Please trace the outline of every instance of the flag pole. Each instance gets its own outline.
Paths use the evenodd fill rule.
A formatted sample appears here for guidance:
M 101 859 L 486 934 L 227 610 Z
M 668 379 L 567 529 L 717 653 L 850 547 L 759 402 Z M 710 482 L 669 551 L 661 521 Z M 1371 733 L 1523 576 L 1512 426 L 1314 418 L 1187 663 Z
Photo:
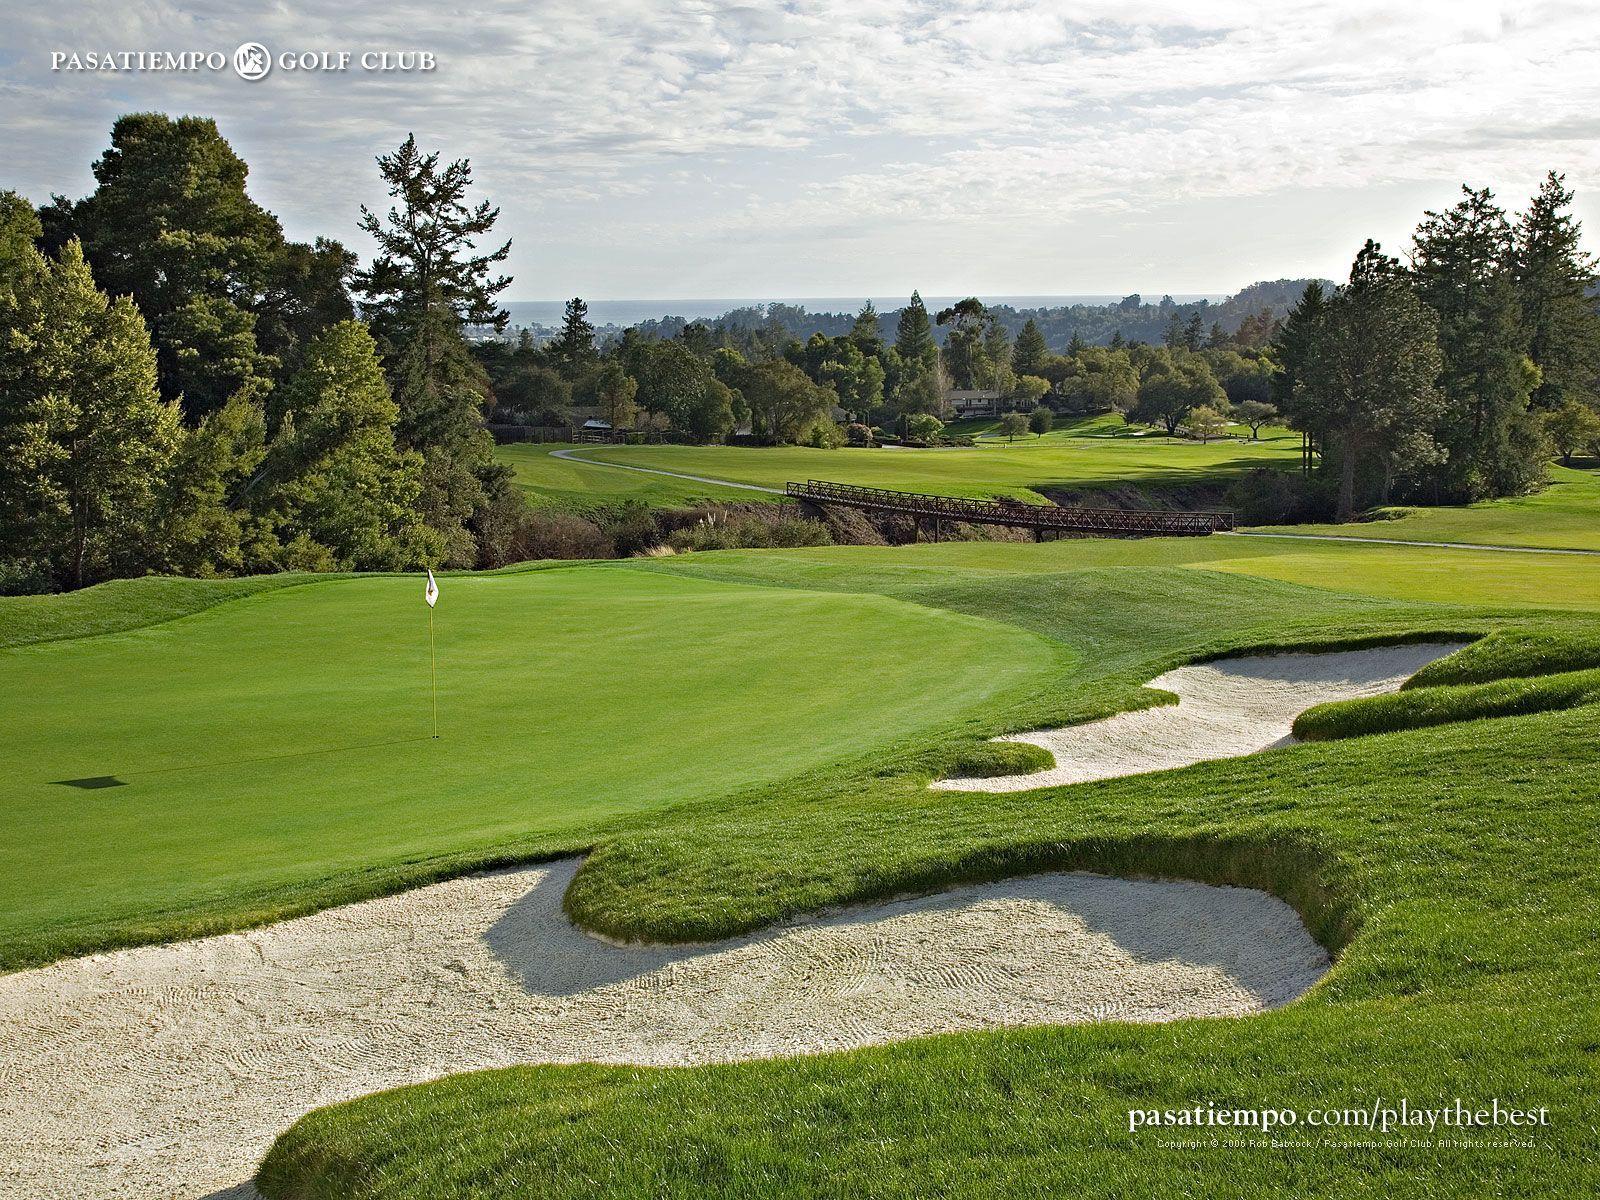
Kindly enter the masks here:
M 430 604 L 429 609 L 430 658 L 431 689 L 433 722 L 433 738 L 437 740 L 439 736 L 438 727 L 437 686 L 435 641 L 434 634 L 434 619 L 433 608 Z

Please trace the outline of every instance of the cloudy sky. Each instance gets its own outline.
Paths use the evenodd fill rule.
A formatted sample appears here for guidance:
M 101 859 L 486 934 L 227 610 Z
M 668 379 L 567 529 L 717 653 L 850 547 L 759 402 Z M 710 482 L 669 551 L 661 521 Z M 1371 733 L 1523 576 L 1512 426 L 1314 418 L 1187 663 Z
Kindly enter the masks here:
M 58 0 L 12 8 L 0 57 L 0 183 L 42 201 L 52 192 L 82 195 L 115 115 L 141 109 L 212 114 L 251 167 L 251 191 L 299 238 L 325 233 L 367 252 L 354 223 L 359 203 L 380 201 L 372 159 L 414 131 L 423 144 L 472 161 L 482 194 L 500 205 L 513 246 L 511 298 L 791 297 L 923 293 L 1031 294 L 1230 291 L 1254 279 L 1321 274 L 1339 278 L 1365 235 L 1399 249 L 1422 209 L 1449 204 L 1460 181 L 1487 184 L 1516 206 L 1553 165 L 1579 190 L 1579 212 L 1600 236 L 1600 17 L 1593 0 L 1522 3 L 1322 0 L 1032 3 L 1007 0 L 829 0 L 799 4 L 562 0 L 456 7 L 402 0 L 376 7 L 331 0 L 178 4 L 156 0 Z M 282 51 L 430 50 L 439 60 L 432 74 L 274 71 L 254 84 L 232 73 L 51 72 L 51 51 L 227 51 L 247 40 Z

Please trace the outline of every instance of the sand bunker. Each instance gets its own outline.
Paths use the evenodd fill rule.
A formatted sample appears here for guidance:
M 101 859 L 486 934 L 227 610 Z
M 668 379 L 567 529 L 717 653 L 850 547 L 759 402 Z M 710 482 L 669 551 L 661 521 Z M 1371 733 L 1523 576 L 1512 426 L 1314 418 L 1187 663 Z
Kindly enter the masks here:
M 0 980 L 0 1195 L 23 1197 L 240 1197 L 254 1194 L 245 1181 L 275 1135 L 310 1108 L 454 1072 L 530 1061 L 676 1065 L 835 1050 L 941 1031 L 1104 1019 L 1143 1021 L 1253 1013 L 1299 996 L 1327 970 L 1328 958 L 1287 904 L 1260 892 L 1180 882 L 1130 881 L 1077 873 L 1048 874 L 851 909 L 705 947 L 618 947 L 584 935 L 564 917 L 560 901 L 577 864 L 570 861 L 459 879 L 242 933 L 76 959 Z
M 987 778 L 953 778 L 934 782 L 934 788 L 966 791 L 1009 792 L 1132 775 L 1239 756 L 1294 742 L 1291 727 L 1296 715 L 1318 704 L 1392 692 L 1425 665 L 1458 649 L 1463 643 L 1423 643 L 1327 653 L 1244 656 L 1183 667 L 1151 680 L 1147 686 L 1177 694 L 1178 704 L 1119 714 L 1106 719 L 1058 729 L 1006 736 L 995 740 L 1034 744 L 1054 754 L 1056 766 L 1035 773 Z

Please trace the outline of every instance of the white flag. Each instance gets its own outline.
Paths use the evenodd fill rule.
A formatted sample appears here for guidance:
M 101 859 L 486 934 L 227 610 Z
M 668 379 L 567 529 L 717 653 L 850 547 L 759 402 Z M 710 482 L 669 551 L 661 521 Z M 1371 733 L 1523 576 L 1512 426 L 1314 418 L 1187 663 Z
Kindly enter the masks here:
M 430 568 L 427 572 L 427 581 L 425 589 L 425 601 L 430 608 L 435 607 L 439 594 L 439 589 Z

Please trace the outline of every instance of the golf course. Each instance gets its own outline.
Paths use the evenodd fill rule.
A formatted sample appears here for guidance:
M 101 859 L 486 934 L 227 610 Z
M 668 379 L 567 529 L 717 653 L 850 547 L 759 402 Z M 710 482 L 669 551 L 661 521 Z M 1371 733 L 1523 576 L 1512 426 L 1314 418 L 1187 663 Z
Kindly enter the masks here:
M 1005 928 L 1032 928 L 1054 879 L 1180 880 L 1286 904 L 1325 961 L 1303 983 L 1222 1019 L 1118 1016 L 1116 986 L 1087 1009 L 982 1010 L 985 982 L 964 983 L 968 1016 L 916 1017 L 922 984 L 893 1002 L 896 1024 L 852 1038 L 818 1034 L 809 1055 L 656 1053 L 528 1048 L 529 1064 L 449 1077 L 305 1113 L 288 1106 L 255 1185 L 265 1197 L 495 1197 L 518 1179 L 551 1196 L 701 1195 L 709 1171 L 735 1192 L 902 1195 L 981 1176 L 998 1191 L 1121 1195 L 1364 1194 L 1384 1178 L 1424 1180 L 1430 1195 L 1578 1195 L 1596 1184 L 1592 1123 L 1596 769 L 1599 759 L 1600 569 L 1586 556 L 1217 536 L 722 552 L 440 575 L 436 622 L 438 737 L 433 737 L 426 610 L 418 575 L 123 581 L 60 596 L 0 599 L 8 742 L 17 749 L 0 876 L 0 1013 L 13 1054 L 60 1000 L 47 974 L 94 962 L 80 1035 L 170 970 L 141 955 L 201 954 L 200 996 L 224 984 L 224 940 L 139 945 L 335 918 L 306 945 L 350 945 L 366 904 L 420 904 L 433 888 L 496 883 L 491 948 L 522 893 L 551 896 L 548 920 L 620 942 L 693 946 L 770 935 L 781 958 L 785 926 L 810 914 L 954 889 L 952 913 L 1011 903 Z M 1066 727 L 1178 699 L 1142 685 L 1172 669 L 1247 654 L 1352 652 L 1433 643 L 1404 691 L 1318 707 L 1316 740 L 1124 778 L 983 792 L 983 777 L 1041 770 L 1050 753 L 989 738 Z M 1338 1110 L 1407 1099 L 1414 1105 L 1483 1101 L 1549 1111 L 1521 1149 L 1420 1150 L 1296 1129 L 1294 1154 L 1244 1148 L 1163 1152 L 1159 1129 L 1130 1130 L 1129 1112 L 1206 1105 Z M 439 1007 L 406 1055 L 440 1073 L 518 1060 L 477 1044 Z M 480 900 L 441 892 L 448 909 L 402 910 L 406 944 L 482 946 L 483 933 L 443 931 Z M 149 1161 L 200 1161 L 208 1135 L 183 1123 Z M 878 929 L 889 974 L 894 921 L 935 919 L 864 907 L 843 929 Z M 35 1168 L 64 1191 L 138 1179 L 135 1163 L 68 1182 L 43 1158 Z M 975 933 L 929 925 L 958 980 Z M 577 866 L 523 877 L 472 872 L 574 855 Z M 973 885 L 1037 879 L 1045 890 L 986 900 Z M 22 1145 L 32 1118 L 20 1111 L 0 1133 Z M 1243 932 L 1276 918 L 1243 910 L 1226 923 Z M 501 1004 L 547 988 L 512 984 Z M 929 789 L 955 776 L 979 790 Z
M 70 0 L 16 13 L 0 63 L 0 833 L 0 1200 L 1589 1200 L 1600 1195 L 1600 160 L 1600 21 L 1581 3 L 1383 5 L 774 4 L 383 6 L 129 4 L 108 15 Z

